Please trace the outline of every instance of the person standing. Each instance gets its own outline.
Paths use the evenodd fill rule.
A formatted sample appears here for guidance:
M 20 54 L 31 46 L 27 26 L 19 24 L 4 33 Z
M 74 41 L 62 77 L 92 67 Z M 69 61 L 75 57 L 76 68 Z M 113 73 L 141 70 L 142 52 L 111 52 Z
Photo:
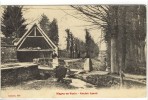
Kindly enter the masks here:
M 52 64 L 53 68 L 57 68 L 55 67 L 58 66 L 58 56 L 55 50 L 54 50 L 52 54 Z

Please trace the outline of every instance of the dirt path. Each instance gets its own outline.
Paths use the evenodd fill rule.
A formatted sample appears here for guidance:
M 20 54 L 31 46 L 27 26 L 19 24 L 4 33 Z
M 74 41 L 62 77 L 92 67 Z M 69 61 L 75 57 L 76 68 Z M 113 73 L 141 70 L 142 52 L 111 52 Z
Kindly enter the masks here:
M 24 90 L 31 90 L 33 89 L 38 90 L 47 88 L 54 89 L 58 88 L 59 89 L 83 89 L 90 88 L 94 88 L 94 86 L 79 79 L 72 79 L 72 83 L 68 84 L 67 84 L 56 82 L 56 79 L 54 78 L 49 78 L 45 80 L 33 80 L 25 82 L 22 83 L 15 86 L 6 86 L 4 87 L 3 85 L 2 90 L 11 90 L 15 89 Z
M 83 81 L 79 79 L 72 79 L 72 83 L 69 85 L 71 85 L 78 88 L 85 89 L 90 88 L 94 88 L 94 85 L 91 84 Z

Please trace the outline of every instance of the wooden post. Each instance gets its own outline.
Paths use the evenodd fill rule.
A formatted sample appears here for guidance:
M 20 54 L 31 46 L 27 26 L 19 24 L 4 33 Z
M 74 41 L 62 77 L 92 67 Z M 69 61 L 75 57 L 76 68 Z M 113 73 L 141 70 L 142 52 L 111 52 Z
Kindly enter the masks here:
M 120 72 L 120 87 L 123 87 L 124 83 L 123 76 L 124 78 L 124 74 L 122 70 Z

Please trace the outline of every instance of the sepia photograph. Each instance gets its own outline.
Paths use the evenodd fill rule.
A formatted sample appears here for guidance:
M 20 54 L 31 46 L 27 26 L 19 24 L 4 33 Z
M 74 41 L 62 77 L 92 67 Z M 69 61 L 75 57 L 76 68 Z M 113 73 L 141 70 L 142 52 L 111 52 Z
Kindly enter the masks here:
M 1 44 L 1 97 L 4 98 L 141 98 L 146 98 L 146 69 L 146 30 L 147 25 L 146 20 L 146 5 L 97 5 L 46 5 L 42 6 L 28 5 L 5 5 L 1 6 L 1 28 L 0 32 Z

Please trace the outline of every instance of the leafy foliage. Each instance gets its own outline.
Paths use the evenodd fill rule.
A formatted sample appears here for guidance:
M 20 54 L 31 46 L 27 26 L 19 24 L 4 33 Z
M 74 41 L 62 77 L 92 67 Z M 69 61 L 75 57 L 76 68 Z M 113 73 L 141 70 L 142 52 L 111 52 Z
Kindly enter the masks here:
M 41 17 L 42 17 L 40 21 L 39 22 L 40 26 L 42 29 L 47 35 L 48 36 L 50 37 L 49 33 L 50 27 L 50 25 L 51 23 L 46 15 L 42 14 Z
M 27 24 L 25 24 L 25 21 L 27 21 L 23 18 L 22 9 L 24 7 L 20 6 L 7 6 L 4 10 L 4 12 L 2 16 L 2 22 L 1 27 L 2 31 L 6 38 L 7 37 L 14 37 L 19 38 L 26 32 L 26 28 Z
M 66 38 L 67 44 L 66 49 L 69 54 L 69 57 L 72 58 L 76 58 L 85 57 L 85 43 L 81 40 L 73 36 L 72 32 L 70 32 L 70 29 L 67 29 L 65 30 L 67 34 L 67 40 Z
M 54 18 L 52 22 L 50 22 L 47 16 L 43 14 L 41 20 L 39 22 L 40 25 L 43 30 L 52 41 L 57 45 L 58 45 L 59 39 L 58 30 L 58 26 L 56 18 L 55 20 Z
M 88 30 L 86 28 L 85 32 L 86 31 L 85 39 L 86 47 L 86 57 L 90 58 L 89 57 L 91 58 L 96 57 L 97 57 L 99 53 L 99 48 L 97 44 L 95 43 L 90 34 Z
M 73 35 L 70 31 L 70 29 L 66 29 L 65 31 L 67 32 L 67 40 L 66 38 L 67 44 L 67 48 L 66 46 L 68 53 L 69 51 L 70 57 L 71 58 L 75 58 L 86 57 L 90 58 L 88 57 L 95 58 L 93 57 L 98 57 L 99 52 L 99 48 L 98 46 L 91 37 L 88 31 L 87 30 L 86 28 L 86 35 L 85 37 L 86 41 L 84 42 L 78 38 L 73 36 Z
M 58 45 L 59 39 L 58 31 L 58 27 L 57 20 L 54 18 L 50 25 L 49 35 L 52 41 L 57 45 Z

